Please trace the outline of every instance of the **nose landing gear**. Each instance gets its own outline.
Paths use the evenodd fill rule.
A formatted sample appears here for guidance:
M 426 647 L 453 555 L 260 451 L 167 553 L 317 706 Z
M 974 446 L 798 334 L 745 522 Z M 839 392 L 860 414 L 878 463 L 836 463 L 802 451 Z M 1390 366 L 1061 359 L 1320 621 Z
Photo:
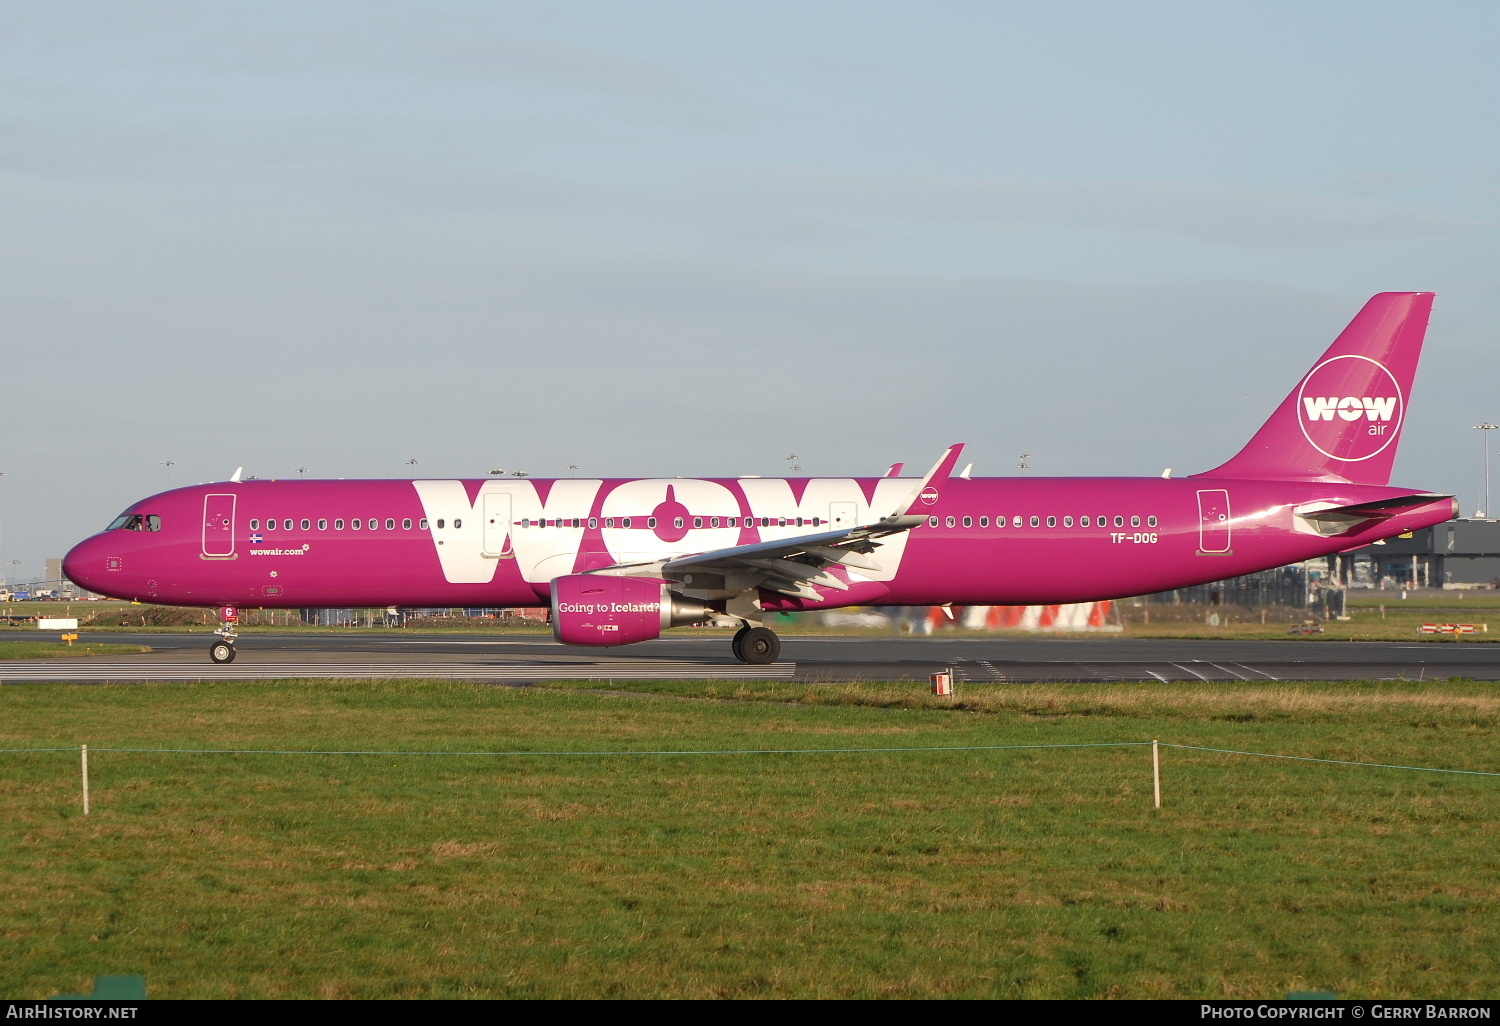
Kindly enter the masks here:
M 746 625 L 739 630 L 732 640 L 732 652 L 738 660 L 745 663 L 760 665 L 774 663 L 780 653 L 780 639 L 771 629 L 763 627 L 753 627 Z
M 220 626 L 214 633 L 218 639 L 211 644 L 209 651 L 211 661 L 217 664 L 226 664 L 234 661 L 236 650 L 238 613 L 235 607 L 224 606 L 219 611 Z

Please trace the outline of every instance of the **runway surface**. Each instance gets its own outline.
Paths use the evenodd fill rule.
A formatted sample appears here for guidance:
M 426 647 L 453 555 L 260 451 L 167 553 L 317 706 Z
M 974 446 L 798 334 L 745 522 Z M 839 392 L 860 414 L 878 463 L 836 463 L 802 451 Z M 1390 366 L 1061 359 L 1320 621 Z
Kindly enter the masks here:
M 979 683 L 1157 681 L 1209 682 L 1309 680 L 1469 678 L 1500 681 L 1500 645 L 1447 640 L 1423 643 L 1350 643 L 1326 641 L 1241 641 L 1140 639 L 783 637 L 782 663 L 752 667 L 733 660 L 726 637 L 676 637 L 616 650 L 590 650 L 564 647 L 542 636 L 483 639 L 466 636 L 390 634 L 252 634 L 241 636 L 237 661 L 221 667 L 208 662 L 208 634 L 102 634 L 93 636 L 113 643 L 150 645 L 156 651 L 127 657 L 0 661 L 0 683 L 243 680 L 296 677 L 345 678 L 449 678 L 511 684 L 560 679 L 781 679 L 816 683 L 867 680 L 921 680 L 943 668 L 953 667 L 959 680 Z

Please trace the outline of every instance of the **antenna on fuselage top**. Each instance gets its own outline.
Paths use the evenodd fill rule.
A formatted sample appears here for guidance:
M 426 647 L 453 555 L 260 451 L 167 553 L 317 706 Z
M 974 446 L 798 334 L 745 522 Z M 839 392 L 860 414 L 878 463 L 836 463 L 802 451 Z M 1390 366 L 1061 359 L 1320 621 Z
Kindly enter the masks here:
M 1018 469 L 1025 470 L 1032 469 L 1029 461 L 1032 457 L 1031 453 L 1018 454 Z
M 237 468 L 229 480 L 232 483 L 240 483 L 242 479 L 243 468 L 242 466 Z

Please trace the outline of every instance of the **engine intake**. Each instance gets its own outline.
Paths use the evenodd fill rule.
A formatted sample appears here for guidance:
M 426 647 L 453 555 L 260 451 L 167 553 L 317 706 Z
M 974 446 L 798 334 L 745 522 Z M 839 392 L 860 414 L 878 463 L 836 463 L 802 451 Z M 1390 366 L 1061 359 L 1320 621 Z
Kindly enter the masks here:
M 555 639 L 565 644 L 610 647 L 624 645 L 657 638 L 667 628 L 701 621 L 711 615 L 711 609 L 702 603 L 684 599 L 671 593 L 669 583 L 663 579 L 582 574 L 557 577 L 552 583 L 552 615 Z

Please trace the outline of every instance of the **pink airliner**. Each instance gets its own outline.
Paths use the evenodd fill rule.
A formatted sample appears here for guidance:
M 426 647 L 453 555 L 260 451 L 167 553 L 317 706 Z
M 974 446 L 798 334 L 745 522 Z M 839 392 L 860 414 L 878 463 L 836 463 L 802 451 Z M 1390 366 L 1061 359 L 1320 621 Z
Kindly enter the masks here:
M 1204 583 L 1354 548 L 1454 517 L 1453 497 L 1388 486 L 1433 298 L 1431 293 L 1385 293 L 1372 298 L 1239 454 L 1215 470 L 1184 478 L 974 478 L 954 473 L 963 445 L 954 445 L 919 479 L 901 477 L 899 464 L 881 478 L 240 481 L 176 489 L 142 500 L 67 555 L 64 572 L 79 585 L 122 599 L 222 608 L 212 660 L 234 659 L 236 607 L 523 606 L 550 603 L 555 637 L 568 645 L 619 646 L 652 639 L 671 626 L 705 622 L 738 627 L 732 652 L 745 663 L 770 663 L 779 656 L 780 639 L 761 623 L 766 612 L 829 609 L 847 605 L 1054 604 L 1115 598 Z

